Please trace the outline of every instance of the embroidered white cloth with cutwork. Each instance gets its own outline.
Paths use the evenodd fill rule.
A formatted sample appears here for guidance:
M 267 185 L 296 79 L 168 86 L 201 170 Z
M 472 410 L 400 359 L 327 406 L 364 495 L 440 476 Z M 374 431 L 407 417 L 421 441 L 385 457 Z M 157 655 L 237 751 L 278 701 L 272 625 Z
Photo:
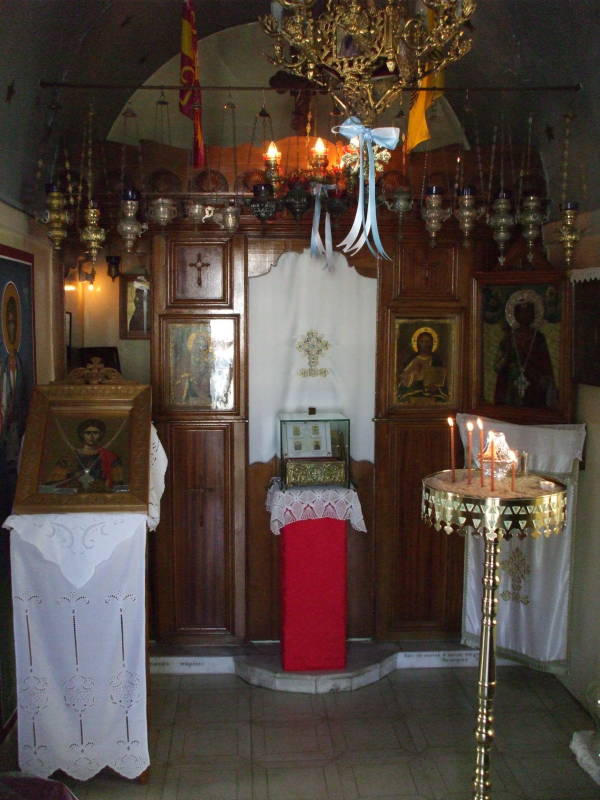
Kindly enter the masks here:
M 279 479 L 272 479 L 267 494 L 266 506 L 270 514 L 270 528 L 272 533 L 279 534 L 284 526 L 297 521 L 325 518 L 348 520 L 354 530 L 364 532 L 366 531 L 361 505 L 355 489 L 342 487 L 317 487 L 282 490 Z
M 13 515 L 3 525 L 11 531 L 11 567 L 17 677 L 19 765 L 24 772 L 44 778 L 60 769 L 78 780 L 87 780 L 107 765 L 126 778 L 135 778 L 149 766 L 146 707 L 145 562 L 146 527 L 157 527 L 166 461 L 163 449 L 154 430 L 151 439 L 150 487 L 153 507 L 148 514 L 126 513 L 80 513 Z
M 504 433 L 510 448 L 528 452 L 528 469 L 560 479 L 567 487 L 567 510 L 565 527 L 561 534 L 538 541 L 530 537 L 522 539 L 515 537 L 501 542 L 499 555 L 500 575 L 498 614 L 496 629 L 496 645 L 498 652 L 537 668 L 555 672 L 565 671 L 568 664 L 568 631 L 573 525 L 576 509 L 578 462 L 582 457 L 586 426 L 581 424 L 521 425 L 483 417 L 482 422 L 484 437 L 491 430 Z M 468 536 L 465 540 L 466 551 L 465 590 L 463 596 L 463 616 L 462 643 L 479 647 L 483 567 L 483 542 L 476 537 Z M 466 423 L 474 418 L 463 414 L 457 414 L 457 424 L 466 450 Z

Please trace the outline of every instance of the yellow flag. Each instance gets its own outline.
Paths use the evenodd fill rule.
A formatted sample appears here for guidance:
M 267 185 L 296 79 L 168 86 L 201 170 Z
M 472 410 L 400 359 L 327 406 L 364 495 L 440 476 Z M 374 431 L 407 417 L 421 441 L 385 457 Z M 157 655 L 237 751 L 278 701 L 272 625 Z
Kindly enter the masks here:
M 431 137 L 427 123 L 426 114 L 427 110 L 432 104 L 442 93 L 441 91 L 421 91 L 417 90 L 417 96 L 409 112 L 408 121 L 406 143 L 406 151 L 409 152 L 421 142 L 429 140 Z M 441 73 L 433 73 L 424 77 L 419 83 L 419 87 L 424 87 L 439 86 L 443 85 L 443 72 Z

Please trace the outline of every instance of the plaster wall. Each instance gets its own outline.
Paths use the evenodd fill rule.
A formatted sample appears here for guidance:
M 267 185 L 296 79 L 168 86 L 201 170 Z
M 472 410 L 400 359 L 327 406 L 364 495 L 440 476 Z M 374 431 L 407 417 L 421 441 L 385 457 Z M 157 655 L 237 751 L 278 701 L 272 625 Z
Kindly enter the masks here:
M 111 280 L 106 271 L 106 263 L 100 259 L 97 265 L 93 292 L 84 287 L 78 293 L 79 312 L 78 317 L 79 322 L 78 341 L 73 344 L 86 347 L 103 346 L 113 346 L 118 347 L 121 371 L 125 378 L 144 384 L 150 383 L 150 355 L 149 340 L 135 340 L 119 339 L 119 279 Z
M 584 453 L 584 467 L 580 473 L 573 557 L 571 616 L 569 629 L 570 637 L 570 672 L 560 678 L 566 686 L 580 701 L 585 702 L 585 692 L 591 682 L 600 679 L 600 626 L 598 622 L 598 610 L 600 606 L 600 494 L 598 490 L 600 479 L 600 387 L 578 384 L 576 388 L 576 421 L 586 423 L 586 439 Z M 600 208 L 591 213 L 580 215 L 578 221 L 581 238 L 575 252 L 575 269 L 598 267 L 597 255 L 600 242 Z M 556 258 L 561 248 L 556 238 L 556 224 L 547 227 L 545 234 L 551 260 Z

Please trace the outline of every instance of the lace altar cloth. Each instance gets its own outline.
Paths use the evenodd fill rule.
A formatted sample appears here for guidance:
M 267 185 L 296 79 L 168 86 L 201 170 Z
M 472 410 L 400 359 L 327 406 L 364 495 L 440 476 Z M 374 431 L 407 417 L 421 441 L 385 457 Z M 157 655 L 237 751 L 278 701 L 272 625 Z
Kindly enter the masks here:
M 13 515 L 3 525 L 11 530 L 11 567 L 17 676 L 19 765 L 23 771 L 44 779 L 59 769 L 79 780 L 88 780 L 107 765 L 126 778 L 135 778 L 149 766 L 146 708 L 145 560 L 146 526 L 153 530 L 157 526 L 167 460 L 154 428 L 151 438 L 150 506 L 148 515 L 132 513 L 80 513 Z
M 298 521 L 325 518 L 330 518 L 349 521 L 353 529 L 357 531 L 366 532 L 361 505 L 356 490 L 342 487 L 317 487 L 283 490 L 279 479 L 273 478 L 267 493 L 266 506 L 271 515 L 270 528 L 272 533 L 278 535 L 284 526 Z

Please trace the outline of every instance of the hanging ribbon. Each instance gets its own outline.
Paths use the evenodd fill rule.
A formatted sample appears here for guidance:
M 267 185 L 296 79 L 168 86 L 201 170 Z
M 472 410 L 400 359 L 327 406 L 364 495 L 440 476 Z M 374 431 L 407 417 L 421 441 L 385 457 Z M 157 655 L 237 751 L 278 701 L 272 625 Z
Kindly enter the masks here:
M 390 150 L 396 149 L 400 132 L 396 127 L 384 127 L 371 129 L 363 125 L 357 117 L 350 117 L 342 124 L 334 127 L 332 131 L 350 139 L 358 137 L 359 179 L 359 193 L 357 209 L 354 221 L 350 231 L 340 245 L 344 252 L 354 254 L 366 244 L 374 256 L 380 255 L 389 260 L 391 259 L 384 250 L 378 231 L 376 211 L 375 161 L 373 145 L 376 144 Z M 368 204 L 365 216 L 364 179 L 364 144 L 367 148 L 368 172 Z M 371 234 L 374 242 L 370 241 Z
M 322 201 L 322 197 L 326 198 L 329 190 L 336 190 L 335 184 L 329 185 L 316 182 L 311 182 L 311 191 L 315 198 L 311 239 L 311 253 L 314 257 L 325 256 L 325 261 L 324 268 L 332 269 L 333 251 L 330 212 L 326 209 L 325 222 L 325 243 L 324 245 L 319 231 Z

